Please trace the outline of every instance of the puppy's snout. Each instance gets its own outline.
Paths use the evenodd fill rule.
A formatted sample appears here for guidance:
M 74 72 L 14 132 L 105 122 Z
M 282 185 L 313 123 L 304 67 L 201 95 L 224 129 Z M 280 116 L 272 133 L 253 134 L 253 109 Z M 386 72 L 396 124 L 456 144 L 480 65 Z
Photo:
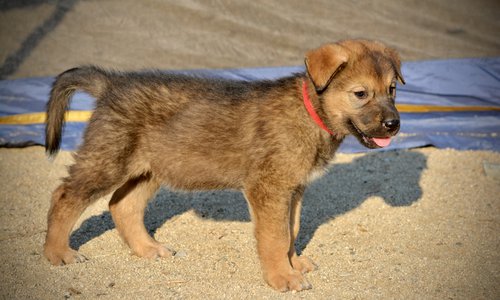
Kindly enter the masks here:
M 400 124 L 400 120 L 398 119 L 388 119 L 383 121 L 383 126 L 387 129 L 391 131 L 397 130 L 398 129 Z

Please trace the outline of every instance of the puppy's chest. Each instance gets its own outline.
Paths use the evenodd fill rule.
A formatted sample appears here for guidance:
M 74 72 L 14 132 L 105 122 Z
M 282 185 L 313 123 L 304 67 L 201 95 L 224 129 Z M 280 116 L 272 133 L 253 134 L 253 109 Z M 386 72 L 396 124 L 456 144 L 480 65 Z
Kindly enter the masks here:
M 321 147 L 318 147 L 317 150 L 312 167 L 309 173 L 307 180 L 309 183 L 323 176 L 326 172 L 328 168 L 333 162 L 335 152 L 338 146 L 332 145 L 321 145 Z

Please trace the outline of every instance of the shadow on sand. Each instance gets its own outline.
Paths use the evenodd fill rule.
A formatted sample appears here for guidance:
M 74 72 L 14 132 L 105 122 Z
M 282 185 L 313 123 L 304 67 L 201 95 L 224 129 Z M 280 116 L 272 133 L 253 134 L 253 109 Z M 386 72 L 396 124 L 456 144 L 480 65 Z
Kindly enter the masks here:
M 410 151 L 372 152 L 355 159 L 350 163 L 336 163 L 326 175 L 309 186 L 305 194 L 301 222 L 301 230 L 296 244 L 299 253 L 305 248 L 313 237 L 315 232 L 322 224 L 359 206 L 370 196 L 379 196 L 388 204 L 392 206 L 408 206 L 420 199 L 422 192 L 419 184 L 422 171 L 426 168 L 426 157 L 421 153 Z M 192 209 L 202 218 L 246 222 L 250 221 L 247 205 L 242 193 L 234 191 L 219 191 L 176 193 L 162 188 L 149 204 L 145 216 L 145 225 L 152 236 L 168 219 Z M 114 225 L 109 212 L 105 212 L 100 215 L 88 218 L 71 236 L 70 244 L 75 249 L 107 231 L 113 229 Z

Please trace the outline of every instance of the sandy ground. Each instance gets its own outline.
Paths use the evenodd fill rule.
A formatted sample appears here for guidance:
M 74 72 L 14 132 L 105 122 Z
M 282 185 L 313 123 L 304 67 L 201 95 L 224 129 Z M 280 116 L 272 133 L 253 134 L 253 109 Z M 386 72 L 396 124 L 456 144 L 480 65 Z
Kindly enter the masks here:
M 500 176 L 491 169 L 500 164 L 500 154 L 496 152 L 441 150 L 432 148 L 351 155 L 339 154 L 329 174 L 312 185 L 306 193 L 299 249 L 319 264 L 319 270 L 307 275 L 314 288 L 306 292 L 281 294 L 269 289 L 261 278 L 249 216 L 245 202 L 238 192 L 173 193 L 163 188 L 150 204 L 145 222 L 152 235 L 178 252 L 174 257 L 155 261 L 140 259 L 131 255 L 118 236 L 107 210 L 107 202 L 103 199 L 86 211 L 75 228 L 70 243 L 90 259 L 86 263 L 57 267 L 52 266 L 41 256 L 50 195 L 71 162 L 71 154 L 63 151 L 53 163 L 46 161 L 42 147 L 0 150 L 0 298 L 11 299 L 107 298 L 111 299 L 164 298 L 245 298 L 370 299 L 375 298 L 500 299 L 500 199 Z M 404 60 L 500 55 L 499 22 L 500 3 L 496 1 L 317 1 L 313 4 L 307 1 L 223 1 L 38 1 L 0 1 L 0 77 L 17 78 L 32 76 L 51 76 L 76 65 L 90 63 L 121 69 L 155 68 L 173 69 L 297 65 L 302 63 L 304 51 L 328 41 L 353 37 L 379 39 L 398 49 Z

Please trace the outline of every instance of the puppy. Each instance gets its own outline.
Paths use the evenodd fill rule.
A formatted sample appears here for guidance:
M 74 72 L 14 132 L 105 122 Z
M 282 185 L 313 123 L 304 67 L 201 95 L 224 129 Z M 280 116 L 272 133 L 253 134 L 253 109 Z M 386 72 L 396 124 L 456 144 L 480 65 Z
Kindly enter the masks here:
M 265 281 L 278 291 L 293 290 L 297 291 L 312 288 L 303 274 L 315 269 L 313 261 L 297 254 L 293 244 L 299 232 L 300 213 L 303 193 L 311 179 L 324 170 L 342 141 L 347 135 L 352 134 L 367 148 L 385 147 L 400 128 L 399 115 L 395 107 L 396 81 L 404 82 L 400 69 L 400 59 L 395 51 L 378 42 L 362 40 L 346 40 L 309 51 L 304 58 L 307 72 L 272 81 L 247 82 L 164 74 L 159 72 L 125 73 L 111 72 L 92 66 L 71 69 L 58 76 L 53 86 L 47 108 L 46 135 L 46 150 L 49 155 L 55 155 L 59 149 L 65 114 L 72 94 L 77 90 L 82 90 L 97 98 L 96 107 L 84 135 L 83 142 L 75 155 L 75 164 L 69 167 L 67 176 L 52 196 L 44 254 L 53 265 L 82 262 L 86 258 L 69 247 L 69 236 L 76 221 L 87 206 L 104 195 L 114 192 L 109 203 L 110 212 L 119 234 L 137 256 L 150 258 L 169 256 L 173 254 L 149 235 L 143 223 L 144 211 L 148 201 L 162 184 L 170 188 L 182 190 L 237 189 L 242 190 L 248 203 L 254 224 L 257 249 Z

